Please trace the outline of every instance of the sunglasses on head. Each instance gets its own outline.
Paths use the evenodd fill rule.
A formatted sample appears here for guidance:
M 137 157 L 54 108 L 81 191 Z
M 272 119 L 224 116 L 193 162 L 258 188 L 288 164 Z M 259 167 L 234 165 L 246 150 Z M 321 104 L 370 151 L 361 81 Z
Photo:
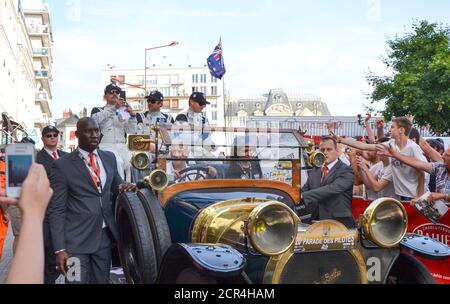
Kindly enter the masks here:
M 111 95 L 115 94 L 118 95 L 120 94 L 120 91 L 116 90 L 112 90 L 108 93 Z
M 58 134 L 48 134 L 44 136 L 46 137 L 44 138 L 57 138 L 58 136 Z

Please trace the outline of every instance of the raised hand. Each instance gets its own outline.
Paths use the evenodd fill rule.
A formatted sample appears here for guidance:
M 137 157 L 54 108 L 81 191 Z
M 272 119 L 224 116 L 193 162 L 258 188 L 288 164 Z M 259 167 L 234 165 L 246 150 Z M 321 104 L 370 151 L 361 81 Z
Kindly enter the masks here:
M 376 128 L 379 129 L 384 129 L 385 125 L 385 121 L 382 119 L 380 118 L 376 120 Z
M 377 154 L 380 156 L 382 156 L 393 157 L 394 151 L 393 152 L 392 148 L 388 147 L 387 146 L 382 144 L 377 144 L 379 145 L 376 145 Z
M 334 123 L 331 121 L 330 121 L 326 123 L 326 127 L 332 137 L 337 140 L 339 138 L 334 132 Z

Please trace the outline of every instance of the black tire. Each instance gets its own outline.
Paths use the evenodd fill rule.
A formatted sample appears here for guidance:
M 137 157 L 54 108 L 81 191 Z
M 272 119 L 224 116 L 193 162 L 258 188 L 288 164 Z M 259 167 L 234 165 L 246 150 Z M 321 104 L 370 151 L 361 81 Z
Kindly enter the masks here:
M 399 257 L 390 271 L 387 280 L 387 284 L 436 284 L 435 280 L 427 268 L 418 260 L 413 256 L 407 254 L 401 253 Z
M 142 189 L 136 193 L 141 201 L 151 229 L 153 237 L 154 242 L 154 246 L 157 260 L 158 270 L 167 251 L 172 244 L 170 232 L 169 228 L 164 211 L 158 200 L 152 191 L 148 189 Z
M 117 207 L 116 220 L 119 232 L 119 240 L 118 245 L 120 258 L 126 279 L 129 284 L 154 284 L 157 279 L 157 262 L 152 232 L 146 216 L 145 211 L 139 198 L 135 193 L 122 193 L 117 200 Z

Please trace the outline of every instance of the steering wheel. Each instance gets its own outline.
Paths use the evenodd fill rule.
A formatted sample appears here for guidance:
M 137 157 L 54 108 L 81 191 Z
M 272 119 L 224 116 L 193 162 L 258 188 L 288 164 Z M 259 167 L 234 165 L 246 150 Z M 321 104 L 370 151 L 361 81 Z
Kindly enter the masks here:
M 197 180 L 203 180 L 207 179 L 207 176 L 209 172 L 209 166 L 205 165 L 193 165 L 184 169 L 179 172 L 180 176 L 173 182 L 178 183 Z

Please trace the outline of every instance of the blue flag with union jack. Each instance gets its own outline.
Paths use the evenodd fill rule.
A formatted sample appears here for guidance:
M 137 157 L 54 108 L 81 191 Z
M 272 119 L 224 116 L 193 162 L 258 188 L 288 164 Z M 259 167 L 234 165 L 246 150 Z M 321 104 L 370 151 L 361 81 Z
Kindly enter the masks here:
M 208 57 L 207 62 L 212 76 L 213 76 L 219 79 L 222 79 L 226 72 L 226 69 L 224 63 L 222 45 L 221 38 L 219 42 L 219 43 L 215 48 L 212 54 Z

